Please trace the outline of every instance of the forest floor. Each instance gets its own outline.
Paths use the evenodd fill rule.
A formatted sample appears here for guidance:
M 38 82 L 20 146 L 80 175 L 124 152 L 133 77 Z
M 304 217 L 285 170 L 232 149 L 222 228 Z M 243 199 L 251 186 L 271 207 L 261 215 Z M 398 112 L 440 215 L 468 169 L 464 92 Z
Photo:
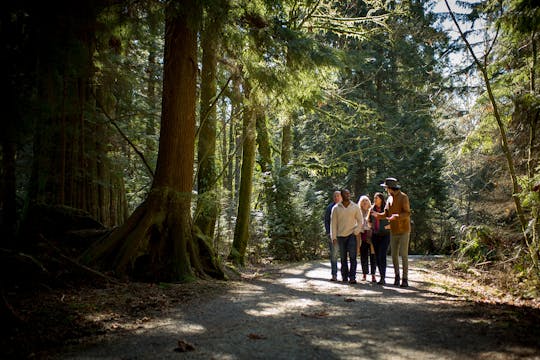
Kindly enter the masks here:
M 472 277 L 463 277 L 447 270 L 447 259 L 434 257 L 411 257 L 408 288 L 362 282 L 352 285 L 328 281 L 330 272 L 328 261 L 322 261 L 254 267 L 244 270 L 236 281 L 200 281 L 189 284 L 119 284 L 96 288 L 53 290 L 17 304 L 21 315 L 28 319 L 30 329 L 16 331 L 7 338 L 8 344 L 0 344 L 9 355 L 20 358 L 24 350 L 35 349 L 23 356 L 33 358 L 71 359 L 359 359 L 540 359 L 540 300 L 519 301 L 503 295 L 496 289 L 482 285 Z M 390 265 L 387 282 L 393 283 L 393 271 Z

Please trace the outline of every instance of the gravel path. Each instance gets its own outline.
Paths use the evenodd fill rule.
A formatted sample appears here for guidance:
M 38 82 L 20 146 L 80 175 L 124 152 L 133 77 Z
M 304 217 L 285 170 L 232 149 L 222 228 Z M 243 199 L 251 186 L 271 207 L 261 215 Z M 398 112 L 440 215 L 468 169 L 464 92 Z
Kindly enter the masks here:
M 537 319 L 527 324 L 520 308 L 469 301 L 462 296 L 453 295 L 445 286 L 434 281 L 441 276 L 429 267 L 430 259 L 410 259 L 410 288 L 404 289 L 390 285 L 383 286 L 365 282 L 354 285 L 329 282 L 329 263 L 321 261 L 281 266 L 244 281 L 223 282 L 222 290 L 212 296 L 196 299 L 166 311 L 159 317 L 147 322 L 144 326 L 128 333 L 105 337 L 88 345 L 72 347 L 54 358 L 70 359 L 407 359 L 540 359 L 540 326 Z M 194 350 L 183 352 L 175 351 L 179 340 L 193 346 Z M 393 272 L 390 266 L 388 282 L 393 283 Z

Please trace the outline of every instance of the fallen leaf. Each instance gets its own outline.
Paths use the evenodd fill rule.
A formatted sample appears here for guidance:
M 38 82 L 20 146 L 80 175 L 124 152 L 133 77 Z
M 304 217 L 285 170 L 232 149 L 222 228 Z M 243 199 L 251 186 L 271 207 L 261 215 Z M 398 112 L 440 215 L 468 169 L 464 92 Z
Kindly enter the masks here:
M 325 311 L 319 311 L 321 312 L 307 313 L 301 313 L 301 316 L 315 318 L 320 318 L 325 317 L 329 315 L 329 313 Z
M 194 351 L 195 349 L 195 347 L 191 344 L 183 340 L 178 340 L 178 344 L 177 342 L 178 347 L 173 350 L 176 352 L 183 352 Z

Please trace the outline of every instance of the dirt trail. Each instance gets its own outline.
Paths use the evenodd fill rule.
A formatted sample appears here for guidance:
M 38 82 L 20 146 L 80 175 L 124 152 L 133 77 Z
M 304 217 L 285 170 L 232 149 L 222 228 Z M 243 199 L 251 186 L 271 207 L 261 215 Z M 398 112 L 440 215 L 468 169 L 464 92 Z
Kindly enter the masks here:
M 117 335 L 109 335 L 89 345 L 72 347 L 54 358 L 70 359 L 313 359 L 540 359 L 540 328 L 537 310 L 525 314 L 517 307 L 476 303 L 450 293 L 446 285 L 438 283 L 442 276 L 430 268 L 430 259 L 410 259 L 410 287 L 406 289 L 363 282 L 353 285 L 329 282 L 329 263 L 322 261 L 289 265 L 276 268 L 247 280 L 220 283 L 220 289 L 207 298 L 196 297 L 187 303 L 169 309 L 137 329 Z M 192 344 L 195 350 L 184 352 L 174 351 L 179 340 Z M 393 272 L 390 266 L 388 282 L 393 282 Z

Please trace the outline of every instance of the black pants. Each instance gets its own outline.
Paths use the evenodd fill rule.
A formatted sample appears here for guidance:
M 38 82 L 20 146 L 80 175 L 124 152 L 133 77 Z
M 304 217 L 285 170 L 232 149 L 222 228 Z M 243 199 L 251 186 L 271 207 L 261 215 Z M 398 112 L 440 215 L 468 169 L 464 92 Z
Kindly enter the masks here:
M 360 256 L 362 271 L 363 275 L 367 275 L 369 273 L 368 270 L 368 260 L 369 258 L 370 267 L 371 271 L 370 274 L 375 275 L 376 269 L 376 259 L 375 254 L 370 254 L 370 245 L 366 241 L 362 241 L 361 243 L 360 252 Z
M 387 263 L 387 253 L 390 241 L 390 234 L 384 235 L 372 234 L 372 241 L 374 245 L 376 256 L 376 261 L 379 272 L 381 278 L 385 278 Z

